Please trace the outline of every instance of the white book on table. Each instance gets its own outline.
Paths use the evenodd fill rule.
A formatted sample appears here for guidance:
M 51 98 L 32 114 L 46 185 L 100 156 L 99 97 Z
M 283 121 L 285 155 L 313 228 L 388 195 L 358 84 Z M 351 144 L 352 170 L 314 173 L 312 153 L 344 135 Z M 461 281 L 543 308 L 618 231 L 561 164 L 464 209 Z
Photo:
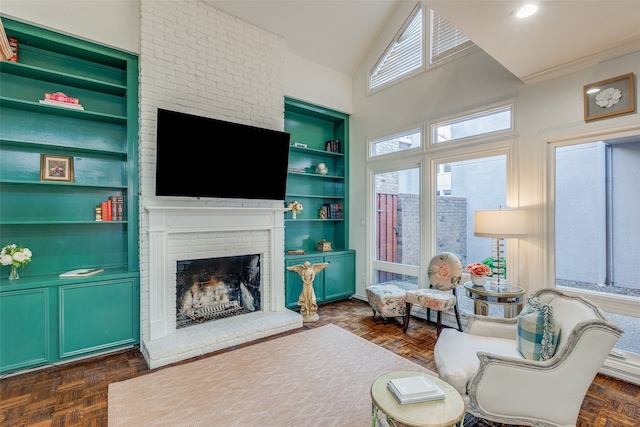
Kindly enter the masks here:
M 398 378 L 389 380 L 387 385 L 389 389 L 400 404 L 412 403 L 443 399 L 446 394 L 435 383 L 426 376 L 421 375 L 412 377 Z

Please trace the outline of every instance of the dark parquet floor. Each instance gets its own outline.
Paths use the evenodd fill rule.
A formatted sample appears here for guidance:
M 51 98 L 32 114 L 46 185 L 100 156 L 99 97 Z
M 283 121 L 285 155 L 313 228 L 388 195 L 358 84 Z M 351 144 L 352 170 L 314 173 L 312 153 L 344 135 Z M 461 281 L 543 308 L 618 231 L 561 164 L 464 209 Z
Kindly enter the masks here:
M 108 384 L 151 373 L 147 367 L 143 357 L 137 347 L 74 362 L 0 378 L 0 427 L 27 426 L 50 427 L 69 426 L 106 427 L 108 423 Z M 359 300 L 347 300 L 320 306 L 320 321 L 310 324 L 305 324 L 304 328 L 312 328 L 332 323 L 400 355 L 431 370 L 436 371 L 433 356 L 433 350 L 436 338 L 435 326 L 419 319 L 413 319 L 406 334 L 402 333 L 402 328 L 390 322 L 386 326 L 378 316 L 374 319 L 367 303 Z M 640 427 L 640 386 L 620 381 L 606 376 L 598 375 L 593 382 L 583 403 L 578 420 L 578 427 Z M 491 424 L 478 421 L 464 425 L 483 427 Z

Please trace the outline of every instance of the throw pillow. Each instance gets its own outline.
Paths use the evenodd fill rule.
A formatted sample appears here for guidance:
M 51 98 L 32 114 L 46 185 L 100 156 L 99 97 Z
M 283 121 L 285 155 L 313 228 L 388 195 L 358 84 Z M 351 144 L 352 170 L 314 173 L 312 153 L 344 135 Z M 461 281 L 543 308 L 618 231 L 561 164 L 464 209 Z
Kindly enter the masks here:
M 550 305 L 541 303 L 538 298 L 533 295 L 529 295 L 527 304 L 518 317 L 517 324 L 517 347 L 520 353 L 527 359 L 539 361 L 543 361 L 547 360 L 553 356 L 555 352 L 560 331 L 559 325 L 557 328 L 553 315 L 553 309 Z

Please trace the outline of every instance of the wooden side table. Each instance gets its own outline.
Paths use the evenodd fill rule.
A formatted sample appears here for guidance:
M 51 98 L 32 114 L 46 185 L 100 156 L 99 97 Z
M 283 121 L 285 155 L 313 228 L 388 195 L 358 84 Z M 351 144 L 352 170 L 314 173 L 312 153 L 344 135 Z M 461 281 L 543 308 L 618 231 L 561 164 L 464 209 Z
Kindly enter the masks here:
M 498 289 L 492 289 L 490 281 L 481 286 L 476 286 L 471 282 L 464 282 L 467 296 L 474 301 L 474 314 L 489 315 L 489 308 L 488 304 L 496 304 L 504 306 L 504 318 L 511 318 L 516 317 L 523 308 L 523 297 L 525 293 L 524 289 L 516 285 L 509 284 Z
M 385 374 L 377 378 L 371 386 L 372 410 L 372 426 L 377 427 L 378 411 L 383 411 L 390 426 L 435 427 L 453 426 L 459 422 L 461 427 L 465 413 L 465 405 L 461 396 L 451 385 L 440 379 L 422 372 L 408 371 L 398 371 Z M 387 383 L 390 379 L 407 377 L 417 375 L 425 375 L 435 382 L 446 394 L 445 399 L 400 405 L 387 387 Z

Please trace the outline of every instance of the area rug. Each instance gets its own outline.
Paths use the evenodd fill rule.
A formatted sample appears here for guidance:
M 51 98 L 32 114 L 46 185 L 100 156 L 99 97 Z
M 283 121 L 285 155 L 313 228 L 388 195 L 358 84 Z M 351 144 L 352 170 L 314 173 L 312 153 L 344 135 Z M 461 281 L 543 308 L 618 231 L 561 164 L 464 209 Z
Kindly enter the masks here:
M 389 371 L 404 370 L 433 373 L 425 368 L 333 324 L 329 324 L 271 340 L 262 342 L 189 363 L 164 369 L 139 377 L 109 385 L 108 398 L 108 423 L 109 427 L 128 426 L 233 426 L 244 427 L 371 426 L 370 386 L 377 377 Z

